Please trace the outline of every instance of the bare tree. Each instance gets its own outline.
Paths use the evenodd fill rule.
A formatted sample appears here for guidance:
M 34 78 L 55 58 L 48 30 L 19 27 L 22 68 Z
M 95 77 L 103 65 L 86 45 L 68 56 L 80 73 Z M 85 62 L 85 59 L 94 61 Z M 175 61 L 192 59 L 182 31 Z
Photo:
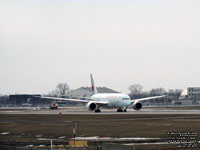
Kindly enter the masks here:
M 128 95 L 132 98 L 138 98 L 142 91 L 143 87 L 142 85 L 138 84 L 133 84 L 129 86 L 130 94 Z
M 133 84 L 129 86 L 129 90 L 130 90 L 132 94 L 140 94 L 143 88 L 142 85 L 138 84 Z
M 171 100 L 178 100 L 180 96 L 182 91 L 184 90 L 181 89 L 169 89 L 168 92 L 168 99 Z
M 47 96 L 53 97 L 57 97 L 59 95 L 57 89 L 53 90 L 46 95 Z
M 67 93 L 68 93 L 70 89 L 67 83 L 60 83 L 56 86 L 56 90 L 55 91 L 58 95 L 63 96 L 63 95 L 67 95 Z
M 67 83 L 59 83 L 56 87 L 56 88 L 57 89 L 53 90 L 47 94 L 47 96 L 58 97 L 62 96 L 66 96 L 67 94 L 70 90 L 70 89 Z
M 151 89 L 150 92 L 151 97 L 152 96 L 156 96 L 165 94 L 166 92 L 166 90 L 165 89 L 160 87 L 160 88 Z

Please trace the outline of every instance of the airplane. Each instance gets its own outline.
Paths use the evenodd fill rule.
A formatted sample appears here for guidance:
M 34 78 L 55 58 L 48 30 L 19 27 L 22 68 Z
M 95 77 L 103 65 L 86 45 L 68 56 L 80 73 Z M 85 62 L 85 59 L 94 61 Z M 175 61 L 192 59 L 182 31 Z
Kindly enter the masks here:
M 85 103 L 86 105 L 86 109 L 90 111 L 99 112 L 101 112 L 100 108 L 117 108 L 117 112 L 127 112 L 127 108 L 130 107 L 131 107 L 135 110 L 139 110 L 142 108 L 142 104 L 141 101 L 160 98 L 167 96 L 165 95 L 157 96 L 144 98 L 136 99 L 131 100 L 129 96 L 127 94 L 121 93 L 98 93 L 95 84 L 92 74 L 90 74 L 91 82 L 91 86 L 93 94 L 90 98 L 84 100 L 80 99 L 73 99 L 63 98 L 45 97 L 39 97 L 42 98 L 55 100 L 67 101 L 72 101 L 76 102 Z

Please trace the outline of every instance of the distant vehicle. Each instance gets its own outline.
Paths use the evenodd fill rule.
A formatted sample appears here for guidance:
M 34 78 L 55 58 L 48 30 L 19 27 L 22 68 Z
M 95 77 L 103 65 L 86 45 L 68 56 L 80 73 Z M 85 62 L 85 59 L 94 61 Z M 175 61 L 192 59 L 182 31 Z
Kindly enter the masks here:
M 50 107 L 50 109 L 58 109 L 58 106 L 56 102 L 53 102 Z
M 142 108 L 142 104 L 141 101 L 160 98 L 165 97 L 166 95 L 150 97 L 137 99 L 131 100 L 129 96 L 127 94 L 121 93 L 98 93 L 96 88 L 95 85 L 92 74 L 90 74 L 91 80 L 91 86 L 93 94 L 90 98 L 84 100 L 82 99 L 73 99 L 63 98 L 45 97 L 40 97 L 42 98 L 51 99 L 59 101 L 59 100 L 66 101 L 72 101 L 76 102 L 85 103 L 86 104 L 86 108 L 90 111 L 101 112 L 100 108 L 117 108 L 117 112 L 127 112 L 127 108 L 130 107 L 131 107 L 136 110 L 140 110 Z

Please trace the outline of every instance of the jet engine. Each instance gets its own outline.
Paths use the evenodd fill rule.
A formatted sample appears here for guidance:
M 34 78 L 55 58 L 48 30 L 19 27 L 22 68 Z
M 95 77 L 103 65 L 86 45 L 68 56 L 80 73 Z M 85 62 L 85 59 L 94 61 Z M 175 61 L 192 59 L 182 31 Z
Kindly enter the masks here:
M 136 110 L 140 110 L 142 107 L 142 103 L 136 101 L 136 102 L 133 103 L 133 107 L 132 108 Z
M 96 104 L 92 102 L 88 102 L 86 105 L 86 108 L 90 111 L 92 111 L 96 109 L 97 108 L 97 104 Z

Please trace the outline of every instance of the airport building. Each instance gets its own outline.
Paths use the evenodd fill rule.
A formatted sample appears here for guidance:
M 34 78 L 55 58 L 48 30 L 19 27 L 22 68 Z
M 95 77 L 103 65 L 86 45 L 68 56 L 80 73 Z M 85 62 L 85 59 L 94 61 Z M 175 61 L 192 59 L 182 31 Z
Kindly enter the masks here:
M 186 91 L 185 89 L 181 94 L 179 98 L 181 100 L 189 99 L 190 100 L 199 100 L 200 102 L 200 87 L 188 87 Z
M 186 91 L 185 89 L 180 95 L 179 100 L 173 101 L 172 103 L 176 105 L 196 105 L 200 104 L 200 87 L 188 87 Z
M 180 95 L 179 100 L 189 99 L 188 98 L 188 90 L 186 90 L 182 91 L 182 93 Z
M 92 91 L 91 87 L 81 87 L 75 90 L 70 91 L 67 95 L 68 97 L 73 98 L 80 98 L 93 96 L 91 95 L 93 94 Z M 98 94 L 99 93 L 119 93 L 119 92 L 106 87 L 97 87 Z
M 49 99 L 41 99 L 40 96 L 42 95 L 38 94 L 16 94 L 12 95 L 8 95 L 10 96 L 0 101 L 0 106 L 18 106 L 27 107 L 34 106 L 32 107 L 38 106 L 42 107 L 43 106 L 50 106 L 53 102 L 55 100 Z M 70 91 L 67 95 L 61 98 L 69 98 L 80 99 L 85 97 L 86 98 L 90 97 L 93 93 L 92 92 L 91 87 L 81 87 L 75 90 Z M 120 93 L 116 91 L 106 87 L 97 87 L 98 92 L 101 93 Z M 75 105 L 80 104 L 76 102 L 64 101 L 59 101 L 56 103 L 60 106 L 64 106 Z
M 43 100 L 39 98 L 42 95 L 38 94 L 16 94 L 14 95 L 9 95 L 9 99 L 7 101 L 7 105 L 25 106 L 30 106 L 45 105 L 49 103 L 49 101 L 47 100 Z
M 188 97 L 191 99 L 196 100 L 200 100 L 200 87 L 188 87 L 187 89 Z

